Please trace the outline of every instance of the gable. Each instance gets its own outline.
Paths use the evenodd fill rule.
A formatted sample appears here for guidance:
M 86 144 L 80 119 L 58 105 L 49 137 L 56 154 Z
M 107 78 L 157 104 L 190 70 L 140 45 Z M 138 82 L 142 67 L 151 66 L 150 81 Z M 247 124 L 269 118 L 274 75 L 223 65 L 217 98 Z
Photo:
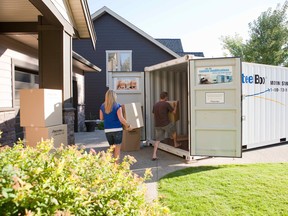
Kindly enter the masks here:
M 108 14 L 112 17 L 113 17 L 124 25 L 126 26 L 148 40 L 153 43 L 160 48 L 164 50 L 170 54 L 171 55 L 177 58 L 180 57 L 179 55 L 168 48 L 143 31 L 132 24 L 108 8 L 104 6 L 104 7 L 97 11 L 93 14 L 91 15 L 93 22 L 102 17 L 103 15 Z

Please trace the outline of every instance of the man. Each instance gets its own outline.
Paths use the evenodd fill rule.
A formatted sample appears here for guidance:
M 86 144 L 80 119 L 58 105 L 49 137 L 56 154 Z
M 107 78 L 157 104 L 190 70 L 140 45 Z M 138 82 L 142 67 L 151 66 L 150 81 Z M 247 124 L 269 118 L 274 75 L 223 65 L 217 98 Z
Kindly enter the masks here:
M 166 92 L 161 92 L 160 97 L 160 101 L 155 104 L 152 111 L 154 115 L 155 123 L 156 141 L 154 145 L 152 160 L 157 160 L 157 152 L 158 146 L 161 140 L 165 139 L 165 133 L 167 132 L 170 138 L 172 137 L 174 141 L 174 147 L 178 147 L 182 144 L 178 144 L 176 140 L 176 130 L 175 123 L 171 122 L 170 121 L 168 116 L 169 112 L 173 112 L 175 114 L 177 110 L 177 102 L 174 109 L 173 108 L 167 101 L 168 99 L 168 93 Z

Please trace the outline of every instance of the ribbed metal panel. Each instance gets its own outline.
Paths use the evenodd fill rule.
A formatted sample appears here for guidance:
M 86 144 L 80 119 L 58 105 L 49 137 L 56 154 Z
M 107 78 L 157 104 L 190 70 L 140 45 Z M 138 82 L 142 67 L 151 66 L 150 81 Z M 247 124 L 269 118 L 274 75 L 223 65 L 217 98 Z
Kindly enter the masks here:
M 168 70 L 170 71 L 154 71 L 149 73 L 148 80 L 146 88 L 148 88 L 146 99 L 150 101 L 150 110 L 147 111 L 152 113 L 153 105 L 160 100 L 160 93 L 163 91 L 167 91 L 169 95 L 169 100 L 175 100 L 179 101 L 180 120 L 176 123 L 177 130 L 177 134 L 181 134 L 188 135 L 188 92 L 187 94 L 188 84 L 187 71 L 183 72 L 178 71 L 174 71 Z M 151 129 L 150 133 L 153 134 L 151 138 L 154 138 L 154 122 L 153 113 L 147 115 L 151 118 Z
M 283 141 L 288 138 L 288 129 L 287 125 L 288 119 L 287 111 L 288 103 L 288 68 L 242 62 L 242 87 L 243 99 L 242 103 L 243 111 L 242 109 L 243 123 L 242 125 L 243 129 L 243 145 L 247 145 L 247 148 L 253 148 L 276 143 Z M 250 83 L 247 77 L 251 77 Z

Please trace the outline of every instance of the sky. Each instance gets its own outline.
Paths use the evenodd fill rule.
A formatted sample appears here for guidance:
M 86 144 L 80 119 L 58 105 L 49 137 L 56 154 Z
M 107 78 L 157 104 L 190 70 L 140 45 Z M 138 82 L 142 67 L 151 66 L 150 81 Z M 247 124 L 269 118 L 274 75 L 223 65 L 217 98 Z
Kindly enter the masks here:
M 181 39 L 183 48 L 185 52 L 203 52 L 205 57 L 222 57 L 224 52 L 222 48 L 221 36 L 233 36 L 237 33 L 246 41 L 249 37 L 249 23 L 255 20 L 264 12 L 269 8 L 276 9 L 278 4 L 283 5 L 286 0 L 194 0 L 106 0 L 88 0 L 89 9 L 91 14 L 105 6 L 140 29 L 154 38 L 170 38 Z

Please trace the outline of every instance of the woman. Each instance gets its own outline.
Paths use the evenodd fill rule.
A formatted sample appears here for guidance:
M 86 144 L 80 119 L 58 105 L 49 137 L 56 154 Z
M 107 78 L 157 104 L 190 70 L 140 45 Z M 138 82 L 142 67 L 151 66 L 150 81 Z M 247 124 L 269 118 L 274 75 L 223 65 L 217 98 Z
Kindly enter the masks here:
M 108 90 L 105 95 L 105 102 L 101 105 L 99 114 L 101 120 L 104 120 L 104 129 L 107 140 L 110 146 L 114 146 L 113 155 L 116 160 L 117 164 L 119 162 L 121 145 L 122 141 L 123 132 L 122 123 L 128 130 L 132 129 L 123 116 L 122 111 L 121 105 L 120 104 L 116 102 L 117 97 L 116 93 L 112 90 Z

